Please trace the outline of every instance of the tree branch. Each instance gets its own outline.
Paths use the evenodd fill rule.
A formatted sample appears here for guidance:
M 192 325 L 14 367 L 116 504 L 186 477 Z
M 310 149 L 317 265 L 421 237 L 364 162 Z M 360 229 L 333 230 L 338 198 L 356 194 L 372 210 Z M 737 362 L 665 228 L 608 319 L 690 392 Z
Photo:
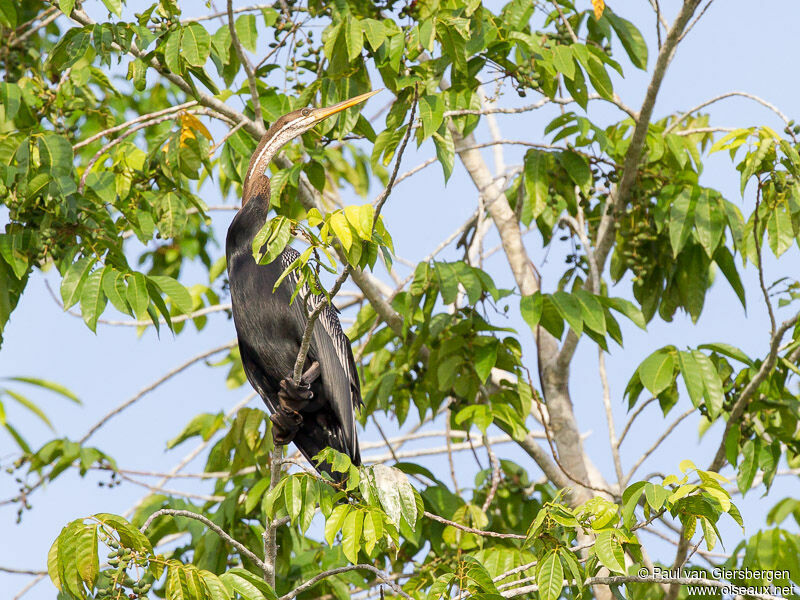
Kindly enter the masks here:
M 239 39 L 235 26 L 233 15 L 232 0 L 227 0 L 227 6 L 228 26 L 232 43 L 243 67 L 247 78 L 251 94 L 253 106 L 255 122 L 263 127 L 263 121 L 259 95 L 253 67 L 249 59 L 246 55 Z
M 232 537 L 217 525 L 203 515 L 186 510 L 166 509 L 159 509 L 149 516 L 140 529 L 144 534 L 152 522 L 157 518 L 161 516 L 172 516 L 190 518 L 198 521 L 202 523 L 224 540 L 239 551 L 241 555 L 245 556 L 263 570 L 267 569 L 265 563 L 242 543 Z
M 99 429 L 112 418 L 117 415 L 144 396 L 183 371 L 192 365 L 200 361 L 213 355 L 236 346 L 237 341 L 232 341 L 197 355 L 166 373 L 166 374 L 151 384 L 142 389 L 136 394 L 124 402 L 108 413 L 90 428 L 78 442 L 81 446 Z
M 291 600 L 297 596 L 311 588 L 325 578 L 333 576 L 338 574 L 355 570 L 366 570 L 371 572 L 382 581 L 386 584 L 398 595 L 409 600 L 414 600 L 402 588 L 393 581 L 391 577 L 373 565 L 367 564 L 356 564 L 332 569 L 319 574 L 302 584 L 290 592 L 280 597 L 279 600 Z

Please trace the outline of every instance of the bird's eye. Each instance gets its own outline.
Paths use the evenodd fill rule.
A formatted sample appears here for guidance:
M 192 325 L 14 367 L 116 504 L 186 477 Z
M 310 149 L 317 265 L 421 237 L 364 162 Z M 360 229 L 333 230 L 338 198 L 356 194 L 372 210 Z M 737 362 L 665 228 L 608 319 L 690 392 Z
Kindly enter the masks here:
M 303 108 L 301 112 L 302 116 L 307 116 L 310 114 L 310 110 L 307 108 Z

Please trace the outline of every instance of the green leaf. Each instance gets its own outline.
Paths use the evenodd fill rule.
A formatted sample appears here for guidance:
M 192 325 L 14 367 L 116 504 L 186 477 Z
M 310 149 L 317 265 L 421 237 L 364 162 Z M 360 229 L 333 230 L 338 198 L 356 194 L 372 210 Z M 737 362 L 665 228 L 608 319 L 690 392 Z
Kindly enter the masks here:
M 706 349 L 711 350 L 717 353 L 739 361 L 752 367 L 754 364 L 753 360 L 740 349 L 729 344 L 723 343 L 706 343 L 698 346 L 698 349 Z
M 586 158 L 578 153 L 571 151 L 563 151 L 556 155 L 559 163 L 563 166 L 570 178 L 584 193 L 588 193 L 592 183 L 592 178 L 591 171 Z
M 758 454 L 756 446 L 753 440 L 747 440 L 742 449 L 742 457 L 738 468 L 737 479 L 737 485 L 740 492 L 744 495 L 752 486 L 757 470 L 757 464 Z
M 54 429 L 51 422 L 43 411 L 34 403 L 25 397 L 10 389 L 2 390 L 2 391 L 35 415 L 41 420 L 52 430 Z M 0 424 L 6 425 L 2 402 L 0 403 Z
M 342 550 L 349 561 L 354 564 L 358 563 L 358 555 L 361 545 L 361 539 L 364 517 L 364 512 L 360 510 L 356 509 L 349 512 L 346 517 L 342 529 Z
M 656 396 L 667 388 L 673 382 L 674 362 L 672 352 L 662 349 L 660 349 L 648 356 L 640 365 L 637 371 L 642 383 L 652 394 Z
M 596 296 L 582 289 L 578 289 L 572 294 L 580 305 L 583 322 L 585 326 L 601 335 L 605 335 L 607 330 L 605 316 L 602 305 Z
M 119 311 L 123 313 L 131 314 L 131 310 L 125 298 L 127 287 L 126 289 L 125 277 L 123 273 L 115 270 L 111 267 L 107 266 L 104 272 L 102 285 L 103 291 L 114 307 Z
M 126 297 L 128 302 L 131 307 L 136 318 L 140 320 L 144 319 L 147 314 L 147 310 L 150 300 L 145 276 L 142 273 L 136 272 L 131 274 L 128 285 Z
M 603 15 L 609 22 L 620 40 L 631 62 L 639 69 L 646 70 L 648 58 L 648 50 L 647 45 L 640 31 L 629 21 L 614 14 L 608 6 L 606 6 Z
M 633 525 L 634 512 L 640 498 L 645 488 L 646 482 L 638 482 L 629 486 L 623 493 L 622 499 L 623 503 L 622 514 L 622 523 L 629 528 Z
M 149 540 L 144 534 L 122 517 L 107 513 L 98 513 L 92 516 L 102 524 L 113 529 L 117 532 L 120 541 L 123 546 L 132 550 L 148 554 L 152 553 L 152 546 Z
M 341 528 L 346 518 L 351 510 L 350 506 L 346 504 L 340 504 L 335 507 L 326 521 L 325 528 L 325 540 L 328 542 L 329 546 L 333 546 L 335 537 Z
M 235 30 L 243 47 L 251 52 L 255 52 L 257 48 L 257 34 L 256 19 L 254 15 L 250 14 L 243 14 L 238 17 L 235 22 Z
M 182 232 L 187 222 L 188 218 L 184 204 L 176 193 L 169 192 L 161 197 L 157 205 L 158 221 L 159 230 L 163 237 L 170 238 L 179 236 Z
M 330 220 L 331 227 L 346 251 L 349 251 L 353 243 L 353 237 L 352 232 L 345 216 L 342 211 L 337 211 L 331 215 Z
M 715 251 L 721 240 L 724 230 L 724 217 L 721 206 L 718 199 L 712 196 L 707 190 L 703 190 L 698 197 L 695 208 L 694 216 L 695 232 L 698 240 L 704 249 L 709 258 L 713 257 Z
M 107 9 L 118 17 L 122 16 L 121 15 L 121 0 L 102 0 Z
M 99 572 L 98 539 L 98 529 L 96 525 L 88 525 L 81 530 L 76 541 L 76 560 L 78 572 L 83 580 L 90 589 L 93 587 L 97 579 Z
M 720 413 L 725 399 L 721 380 L 717 371 L 710 359 L 705 354 L 695 349 L 692 354 L 700 368 L 702 372 L 705 386 L 705 398 L 708 415 L 711 420 L 715 419 Z
M 43 388 L 60 395 L 72 401 L 77 404 L 81 404 L 81 402 L 75 394 L 67 388 L 59 384 L 49 381 L 37 378 L 29 377 L 18 376 L 14 377 L 9 377 L 8 380 L 25 383 Z
M 784 209 L 787 203 L 783 202 L 774 210 L 770 214 L 767 220 L 767 228 L 769 244 L 774 256 L 779 257 L 789 249 L 795 240 L 792 219 L 788 211 Z
M 10 29 L 17 28 L 17 14 L 12 0 L 0 0 L 0 24 Z M 61 0 L 61 4 L 66 4 L 65 0 Z
M 562 291 L 558 291 L 551 295 L 552 301 L 559 313 L 567 322 L 577 336 L 581 335 L 583 328 L 583 319 L 581 307 L 577 299 L 567 292 Z
M 540 562 L 537 568 L 537 583 L 539 587 L 539 596 L 540 600 L 557 600 L 560 596 L 563 586 L 563 567 L 557 551 L 552 551 Z
M 646 330 L 646 321 L 644 316 L 641 311 L 636 305 L 629 301 L 621 298 L 599 296 L 600 302 L 612 309 L 624 315 L 643 330 Z
M 520 309 L 522 317 L 532 330 L 535 331 L 539 324 L 543 310 L 543 297 L 539 292 L 528 296 L 522 296 L 520 300 Z
M 180 59 L 181 54 L 180 50 L 183 32 L 183 28 L 179 28 L 172 31 L 167 37 L 164 46 L 164 60 L 165 64 L 170 71 L 175 74 L 179 74 L 183 71 Z
M 621 545 L 616 539 L 612 530 L 604 530 L 598 532 L 594 547 L 597 557 L 601 564 L 613 572 L 624 574 L 625 572 L 624 553 Z
M 79 301 L 81 297 L 82 289 L 90 271 L 95 263 L 95 258 L 86 256 L 80 259 L 70 266 L 63 278 L 60 290 L 62 300 L 65 310 L 70 308 Z
M 730 251 L 725 245 L 721 245 L 717 249 L 714 255 L 714 260 L 733 289 L 745 310 L 746 308 L 746 299 L 744 287 L 735 264 L 734 258 Z
M 363 31 L 361 23 L 359 19 L 352 17 L 345 19 L 345 39 L 348 57 L 349 60 L 352 61 L 360 56 L 363 46 Z
M 95 332 L 98 318 L 104 311 L 107 301 L 101 285 L 105 269 L 105 267 L 93 272 L 88 276 L 82 291 L 80 300 L 82 317 L 84 321 L 91 331 Z
M 677 197 L 672 200 L 672 205 L 670 211 L 669 234 L 671 244 L 673 252 L 673 256 L 677 256 L 683 247 L 694 225 L 694 220 L 695 202 L 689 189 L 684 188 Z
M 192 297 L 183 285 L 173 278 L 165 275 L 152 275 L 147 278 L 156 285 L 163 293 L 167 294 L 174 306 L 184 314 L 191 314 L 193 309 L 193 304 Z
M 411 528 L 415 526 L 418 515 L 414 493 L 406 475 L 397 469 L 379 464 L 372 467 L 378 498 L 387 515 L 398 528 L 402 517 Z
M 295 523 L 301 511 L 303 499 L 302 494 L 302 482 L 297 476 L 290 476 L 286 478 L 286 483 L 284 487 L 284 501 L 287 513 L 291 519 L 292 523 Z
M 188 63 L 197 67 L 202 67 L 206 62 L 210 55 L 211 45 L 211 37 L 204 27 L 198 23 L 189 23 L 183 30 L 181 41 L 181 53 Z
M 455 162 L 455 147 L 451 132 L 446 126 L 442 126 L 438 131 L 433 133 L 432 135 L 436 151 L 437 158 L 442 167 L 445 183 L 449 180 L 453 170 Z
M 440 97 L 435 95 L 430 97 L 426 95 L 419 99 L 419 113 L 422 123 L 422 139 L 426 138 L 439 129 L 442 124 L 444 112 L 444 103 Z
M 703 400 L 703 396 L 705 389 L 703 378 L 703 372 L 699 364 L 691 352 L 680 351 L 677 355 L 678 357 L 679 367 L 692 403 L 695 407 L 699 407 Z
M 386 39 L 385 29 L 383 23 L 375 19 L 368 18 L 360 21 L 364 32 L 371 48 L 376 52 Z
M 2 114 L 3 119 L 12 122 L 22 104 L 22 97 L 20 87 L 15 83 L 2 82 L 0 85 L 0 106 L 4 112 Z M 13 8 L 10 4 L 10 0 L 3 0 L 0 3 L 0 23 L 2 21 L 4 10 L 11 10 L 16 21 L 16 14 Z M 15 26 L 6 25 L 10 27 Z
M 528 225 L 534 219 L 539 217 L 545 209 L 548 196 L 548 179 L 547 168 L 550 161 L 549 155 L 545 152 L 536 150 L 530 150 L 525 154 L 524 165 L 526 200 L 521 216 L 524 224 Z
M 479 346 L 474 350 L 473 357 L 473 365 L 480 381 L 484 384 L 495 365 L 497 360 L 497 354 L 499 342 L 495 339 L 491 339 L 490 343 Z
M 566 78 L 570 79 L 574 78 L 576 68 L 572 52 L 570 46 L 562 45 L 558 44 L 553 49 L 553 64 L 559 73 L 562 73 Z
M 268 264 L 275 260 L 286 247 L 291 237 L 291 223 L 286 217 L 277 217 L 264 225 L 254 238 L 252 244 L 252 250 L 254 256 L 260 264 Z
M 219 577 L 211 572 L 205 570 L 201 570 L 200 573 L 204 583 L 210 595 L 210 600 L 232 600 L 232 596 Z

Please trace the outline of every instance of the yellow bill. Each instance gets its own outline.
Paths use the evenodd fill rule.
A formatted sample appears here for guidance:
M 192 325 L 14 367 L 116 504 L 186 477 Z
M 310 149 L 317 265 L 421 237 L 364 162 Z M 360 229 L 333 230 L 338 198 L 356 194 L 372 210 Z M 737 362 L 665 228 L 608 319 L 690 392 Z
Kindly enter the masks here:
M 328 107 L 313 109 L 313 114 L 316 121 L 320 121 L 325 119 L 330 116 L 340 112 L 365 101 L 382 90 L 380 89 L 365 93 Z

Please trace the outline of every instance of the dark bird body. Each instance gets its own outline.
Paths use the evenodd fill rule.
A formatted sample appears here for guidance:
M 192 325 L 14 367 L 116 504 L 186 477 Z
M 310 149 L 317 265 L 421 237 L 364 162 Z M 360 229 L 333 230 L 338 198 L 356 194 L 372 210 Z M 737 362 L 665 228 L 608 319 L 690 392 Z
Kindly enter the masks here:
M 273 435 L 277 443 L 293 442 L 309 460 L 326 446 L 348 455 L 355 465 L 361 464 L 354 413 L 361 404 L 360 384 L 349 340 L 343 332 L 335 309 L 328 305 L 322 310 L 315 325 L 304 371 L 315 362 L 319 362 L 320 376 L 309 384 L 294 385 L 292 375 L 310 310 L 323 299 L 303 290 L 290 302 L 298 278 L 290 273 L 273 292 L 276 282 L 285 269 L 299 254 L 289 246 L 271 263 L 259 266 L 252 254 L 252 240 L 267 219 L 270 195 L 269 181 L 265 173 L 270 160 L 283 144 L 328 116 L 366 99 L 360 97 L 325 109 L 303 109 L 281 117 L 263 137 L 252 157 L 243 186 L 242 206 L 229 227 L 225 244 L 233 314 L 243 367 L 249 382 L 260 395 L 272 413 Z

